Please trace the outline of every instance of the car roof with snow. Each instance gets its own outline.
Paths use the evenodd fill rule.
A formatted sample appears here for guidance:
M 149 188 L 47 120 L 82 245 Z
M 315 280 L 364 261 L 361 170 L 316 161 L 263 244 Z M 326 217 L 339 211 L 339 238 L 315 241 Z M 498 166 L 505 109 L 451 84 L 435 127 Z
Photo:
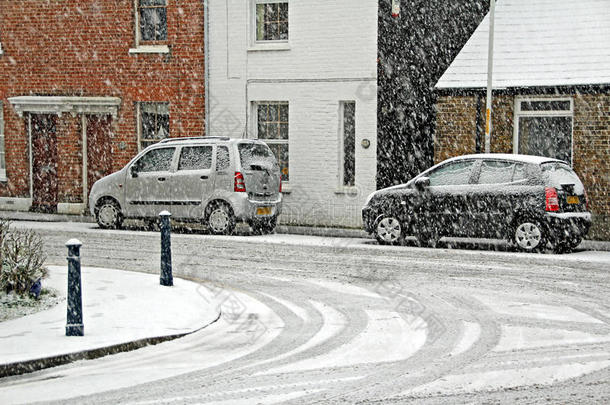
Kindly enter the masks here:
M 550 162 L 557 162 L 566 163 L 562 161 L 557 159 L 539 156 L 528 155 L 518 154 L 494 153 L 485 153 L 483 154 L 475 154 L 463 155 L 446 160 L 449 161 L 453 160 L 472 159 L 495 159 L 508 160 L 525 163 L 534 164 L 540 164 Z

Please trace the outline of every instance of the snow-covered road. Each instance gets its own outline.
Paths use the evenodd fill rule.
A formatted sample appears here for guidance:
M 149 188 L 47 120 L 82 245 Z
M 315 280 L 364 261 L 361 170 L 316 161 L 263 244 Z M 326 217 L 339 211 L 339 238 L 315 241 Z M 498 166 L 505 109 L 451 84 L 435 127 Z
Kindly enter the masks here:
M 139 404 L 176 403 L 250 404 L 255 403 L 401 403 L 405 402 L 440 403 L 502 402 L 507 403 L 573 402 L 610 402 L 610 252 L 582 252 L 559 256 L 473 250 L 382 247 L 369 240 L 282 235 L 217 237 L 200 234 L 174 234 L 172 240 L 174 273 L 202 283 L 201 293 L 223 306 L 223 321 L 188 337 L 131 352 L 0 380 L 0 397 L 11 402 L 51 401 L 80 396 L 78 403 Z M 50 264 L 65 264 L 65 241 L 76 236 L 83 242 L 83 265 L 159 272 L 159 234 L 139 231 L 101 231 L 91 224 L 42 223 L 17 222 L 14 226 L 36 228 L 44 237 Z

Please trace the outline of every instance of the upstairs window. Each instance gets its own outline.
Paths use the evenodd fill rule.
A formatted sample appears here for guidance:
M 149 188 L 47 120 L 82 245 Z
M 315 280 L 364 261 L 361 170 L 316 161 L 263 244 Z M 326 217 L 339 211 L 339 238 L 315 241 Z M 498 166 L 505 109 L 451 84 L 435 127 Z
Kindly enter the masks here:
M 139 39 L 144 42 L 159 41 L 163 41 L 167 40 L 167 0 L 137 0 L 137 12 Z
M 138 114 L 140 118 L 138 127 L 139 131 L 139 141 L 140 149 L 143 149 L 150 145 L 169 137 L 170 133 L 169 120 L 169 103 L 152 103 L 146 102 L 144 103 L 138 103 Z
M 255 38 L 256 42 L 275 41 L 287 41 L 289 32 L 288 19 L 288 1 L 261 0 L 255 0 L 255 25 L 256 29 Z

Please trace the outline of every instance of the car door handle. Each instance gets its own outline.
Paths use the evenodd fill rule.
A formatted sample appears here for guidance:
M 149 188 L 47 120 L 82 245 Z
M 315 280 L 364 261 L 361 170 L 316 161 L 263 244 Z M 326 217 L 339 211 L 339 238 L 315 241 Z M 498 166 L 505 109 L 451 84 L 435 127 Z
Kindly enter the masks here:
M 207 175 L 204 175 L 200 176 L 200 179 L 203 180 L 207 180 L 208 178 L 208 176 Z
M 166 180 L 167 179 L 163 177 L 159 177 L 158 180 L 158 181 L 162 182 Z

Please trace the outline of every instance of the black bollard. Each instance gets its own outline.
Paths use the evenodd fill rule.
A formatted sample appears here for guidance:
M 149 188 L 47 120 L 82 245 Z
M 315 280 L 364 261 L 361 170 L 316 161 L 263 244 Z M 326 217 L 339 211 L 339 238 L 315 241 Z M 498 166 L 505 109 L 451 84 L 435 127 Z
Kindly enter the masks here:
M 65 243 L 68 248 L 68 282 L 67 313 L 66 336 L 84 336 L 84 331 L 82 305 L 81 272 L 80 252 L 81 242 L 76 239 L 72 239 Z
M 160 284 L 164 286 L 173 286 L 172 266 L 171 259 L 171 235 L 170 218 L 171 214 L 167 211 L 163 211 L 159 214 L 160 218 L 161 246 L 160 277 Z

